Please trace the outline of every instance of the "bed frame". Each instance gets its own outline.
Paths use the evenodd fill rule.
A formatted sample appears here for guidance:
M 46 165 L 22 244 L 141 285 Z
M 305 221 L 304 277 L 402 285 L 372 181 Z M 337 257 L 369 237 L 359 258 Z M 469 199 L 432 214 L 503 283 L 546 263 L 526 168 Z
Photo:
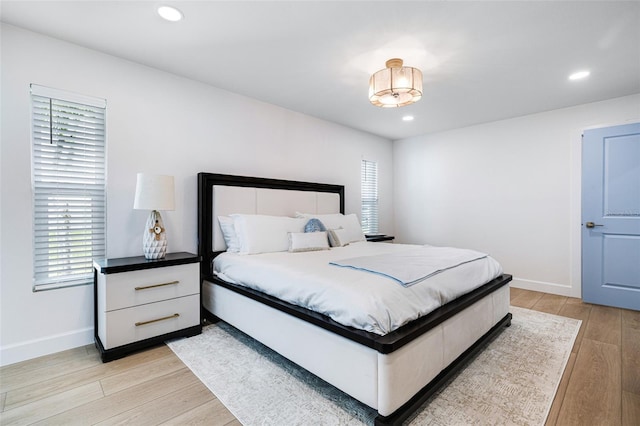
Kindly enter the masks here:
M 274 189 L 313 192 L 323 194 L 339 194 L 339 203 L 335 208 L 344 213 L 344 186 L 282 180 L 203 173 L 198 173 L 198 222 L 199 254 L 203 260 L 201 264 L 202 298 L 202 316 L 213 321 L 221 319 L 237 328 L 355 398 L 378 411 L 375 425 L 401 424 L 482 349 L 494 336 L 511 323 L 509 308 L 509 282 L 513 277 L 504 274 L 448 304 L 384 336 L 344 326 L 323 315 L 285 302 L 257 291 L 225 282 L 211 275 L 211 263 L 219 252 L 219 245 L 214 242 L 216 211 L 214 207 L 214 186 Z

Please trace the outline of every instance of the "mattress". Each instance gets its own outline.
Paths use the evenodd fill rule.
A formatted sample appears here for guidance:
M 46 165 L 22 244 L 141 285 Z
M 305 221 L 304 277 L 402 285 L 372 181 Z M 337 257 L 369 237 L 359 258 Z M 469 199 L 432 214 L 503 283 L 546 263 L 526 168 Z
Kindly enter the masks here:
M 488 256 L 445 270 L 407 288 L 387 277 L 359 270 L 334 266 L 329 263 L 360 256 L 377 256 L 410 250 L 421 246 L 384 243 L 356 242 L 344 247 L 337 247 L 330 250 L 294 253 L 284 252 L 244 255 L 225 252 L 214 258 L 212 273 L 222 280 L 257 290 L 295 305 L 326 315 L 340 324 L 380 335 L 384 335 L 479 287 L 502 274 L 502 268 L 496 260 Z

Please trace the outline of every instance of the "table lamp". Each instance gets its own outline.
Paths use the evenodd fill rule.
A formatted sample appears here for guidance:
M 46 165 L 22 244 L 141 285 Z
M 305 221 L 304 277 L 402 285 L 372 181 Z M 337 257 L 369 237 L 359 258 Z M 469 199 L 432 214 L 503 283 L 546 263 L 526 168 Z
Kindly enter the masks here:
M 143 251 L 146 259 L 161 259 L 165 257 L 167 245 L 166 233 L 162 219 L 159 210 L 175 210 L 174 191 L 174 176 L 158 175 L 143 173 L 138 173 L 135 196 L 134 209 L 152 210 L 147 220 L 143 236 Z

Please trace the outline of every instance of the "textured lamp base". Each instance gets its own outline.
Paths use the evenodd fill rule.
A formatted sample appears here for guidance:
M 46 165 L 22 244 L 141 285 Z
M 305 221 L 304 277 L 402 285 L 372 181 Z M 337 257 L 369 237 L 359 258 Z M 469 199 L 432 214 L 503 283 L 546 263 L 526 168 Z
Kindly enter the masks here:
M 154 209 L 150 214 L 147 220 L 145 230 L 143 236 L 143 251 L 146 259 L 161 259 L 165 257 L 167 248 L 167 240 L 164 225 L 160 213 Z

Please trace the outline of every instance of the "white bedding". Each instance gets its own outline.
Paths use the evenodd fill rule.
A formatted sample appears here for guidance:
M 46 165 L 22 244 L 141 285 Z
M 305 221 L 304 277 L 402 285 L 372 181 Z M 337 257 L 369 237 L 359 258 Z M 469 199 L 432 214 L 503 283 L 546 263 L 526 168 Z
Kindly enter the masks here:
M 499 263 L 489 256 L 472 261 L 447 270 L 409 287 L 404 287 L 387 277 L 347 268 L 332 266 L 329 262 L 348 258 L 396 253 L 419 246 L 379 243 L 357 242 L 344 247 L 321 251 L 292 253 L 282 252 L 246 255 L 225 252 L 215 258 L 213 268 L 216 275 L 223 280 L 243 285 L 263 292 L 288 302 L 326 315 L 341 324 L 368 331 L 380 335 L 384 335 L 413 320 L 484 284 L 503 273 Z
M 334 261 L 330 262 L 331 265 L 356 269 L 382 275 L 394 280 L 403 286 L 408 287 L 449 269 L 455 268 L 460 265 L 486 257 L 486 254 L 471 250 L 448 247 L 422 246 L 416 248 L 382 255 L 364 256 Z

